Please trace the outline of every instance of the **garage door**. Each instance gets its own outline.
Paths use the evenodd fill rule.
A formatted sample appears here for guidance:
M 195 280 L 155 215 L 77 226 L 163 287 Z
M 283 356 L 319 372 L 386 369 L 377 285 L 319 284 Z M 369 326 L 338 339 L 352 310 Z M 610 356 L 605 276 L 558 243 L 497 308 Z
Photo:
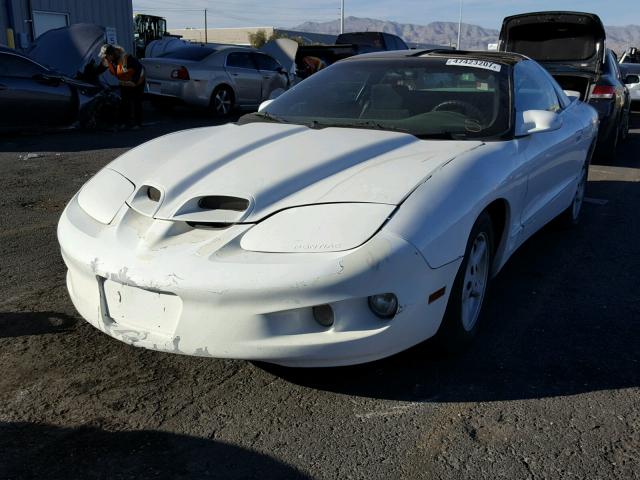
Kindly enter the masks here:
M 47 31 L 58 28 L 68 26 L 68 14 L 64 13 L 50 12 L 44 12 L 34 11 L 33 14 L 34 31 L 36 39 L 38 37 Z

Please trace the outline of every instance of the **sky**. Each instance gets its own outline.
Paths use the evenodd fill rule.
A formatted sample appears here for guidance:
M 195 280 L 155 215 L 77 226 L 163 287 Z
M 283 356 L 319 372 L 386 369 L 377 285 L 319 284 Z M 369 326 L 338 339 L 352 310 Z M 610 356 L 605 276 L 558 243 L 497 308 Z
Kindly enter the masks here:
M 167 18 L 169 28 L 204 27 L 204 8 L 208 9 L 208 24 L 210 28 L 219 27 L 272 26 L 279 27 L 291 27 L 307 21 L 316 21 L 320 22 L 338 19 L 340 15 L 340 0 L 198 0 L 133 0 L 134 12 L 155 14 Z M 498 29 L 504 16 L 530 11 L 561 10 L 592 12 L 598 14 L 606 25 L 640 25 L 640 0 L 463 0 L 463 22 Z M 345 15 L 394 21 L 402 23 L 425 24 L 435 21 L 458 21 L 459 5 L 458 0 L 345 0 Z

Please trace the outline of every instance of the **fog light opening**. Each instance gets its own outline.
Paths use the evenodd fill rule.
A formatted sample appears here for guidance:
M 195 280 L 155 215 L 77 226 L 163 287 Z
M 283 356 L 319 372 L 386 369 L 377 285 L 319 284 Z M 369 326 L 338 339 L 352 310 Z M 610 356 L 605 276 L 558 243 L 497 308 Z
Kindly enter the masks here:
M 379 318 L 387 320 L 392 319 L 397 314 L 398 308 L 398 300 L 395 294 L 391 293 L 386 293 L 384 294 L 379 294 L 371 296 L 368 299 L 369 308 Z
M 331 306 L 327 304 L 324 305 L 314 306 L 312 310 L 314 318 L 318 324 L 326 328 L 331 327 L 334 323 L 334 314 L 333 310 Z

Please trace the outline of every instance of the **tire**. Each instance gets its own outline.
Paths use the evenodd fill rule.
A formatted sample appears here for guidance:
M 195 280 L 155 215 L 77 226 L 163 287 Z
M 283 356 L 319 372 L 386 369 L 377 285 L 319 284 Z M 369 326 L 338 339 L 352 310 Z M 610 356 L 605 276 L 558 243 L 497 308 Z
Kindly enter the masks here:
M 234 94 L 230 87 L 222 85 L 217 87 L 212 94 L 210 104 L 210 109 L 214 117 L 223 118 L 231 114 L 234 107 Z
M 624 118 L 620 118 L 614 130 L 610 132 L 606 139 L 601 142 L 598 146 L 598 157 L 608 163 L 612 163 L 616 157 L 616 153 L 621 134 L 623 119 Z
M 470 233 L 462 263 L 454 281 L 449 299 L 442 323 L 436 337 L 437 346 L 445 353 L 455 353 L 461 351 L 467 347 L 476 335 L 482 319 L 482 309 L 487 293 L 491 277 L 491 269 L 494 253 L 494 233 L 490 215 L 485 211 L 477 219 Z
M 557 217 L 557 224 L 563 227 L 573 227 L 579 223 L 580 215 L 584 201 L 586 186 L 588 177 L 589 161 L 590 157 L 585 163 L 582 169 L 580 178 L 574 197 L 570 206 Z
M 623 143 L 624 142 L 628 139 L 630 126 L 630 111 L 625 115 L 623 116 L 622 123 L 619 136 L 619 143 Z

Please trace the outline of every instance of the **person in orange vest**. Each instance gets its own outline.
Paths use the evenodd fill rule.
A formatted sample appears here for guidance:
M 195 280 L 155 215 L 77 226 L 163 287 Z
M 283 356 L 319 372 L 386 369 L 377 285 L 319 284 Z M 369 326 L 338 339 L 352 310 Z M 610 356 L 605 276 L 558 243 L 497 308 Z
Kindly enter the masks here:
M 115 76 L 119 82 L 121 91 L 121 99 L 120 120 L 123 125 L 128 128 L 138 129 L 142 126 L 143 112 L 142 104 L 143 100 L 145 83 L 145 75 L 144 68 L 140 62 L 134 57 L 126 53 L 121 46 L 107 44 L 102 47 L 100 52 L 101 64 L 99 73 L 109 70 L 111 74 Z

